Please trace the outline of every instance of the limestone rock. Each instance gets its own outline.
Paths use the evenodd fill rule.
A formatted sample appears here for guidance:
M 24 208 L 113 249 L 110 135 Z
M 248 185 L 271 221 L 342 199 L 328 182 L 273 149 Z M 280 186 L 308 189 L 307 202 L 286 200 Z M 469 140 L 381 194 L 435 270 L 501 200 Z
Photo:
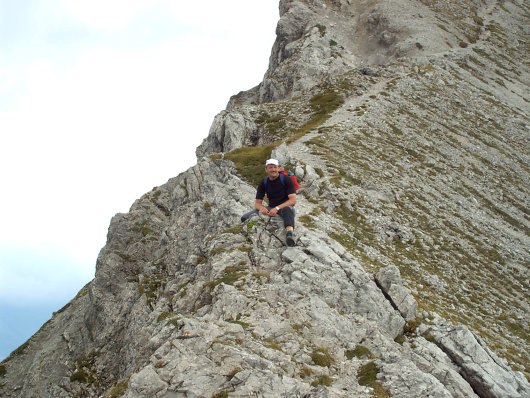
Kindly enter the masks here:
M 465 326 L 461 325 L 456 327 L 444 326 L 433 328 L 433 333 L 439 346 L 452 360 L 458 366 L 460 371 L 480 397 L 497 398 L 503 397 L 520 398 L 530 395 L 530 385 L 521 373 L 511 371 L 504 362 L 486 347 L 481 339 L 474 335 Z
M 413 320 L 416 316 L 417 303 L 410 291 L 410 290 L 403 286 L 398 267 L 390 266 L 385 268 L 380 269 L 376 275 L 376 280 L 381 286 L 384 292 L 389 296 L 393 303 L 407 321 Z
M 457 398 L 474 398 L 478 397 L 475 393 L 470 385 L 459 373 L 459 369 L 445 353 L 436 345 L 421 337 L 415 340 L 416 346 L 411 354 L 410 358 L 422 372 L 432 375 L 443 384 L 452 397 Z
M 241 110 L 223 111 L 216 115 L 210 129 L 208 136 L 196 150 L 197 157 L 200 158 L 206 155 L 221 152 L 227 152 L 245 145 L 254 145 L 256 140 L 252 141 L 255 134 L 256 126 L 252 118 L 249 117 L 248 113 Z

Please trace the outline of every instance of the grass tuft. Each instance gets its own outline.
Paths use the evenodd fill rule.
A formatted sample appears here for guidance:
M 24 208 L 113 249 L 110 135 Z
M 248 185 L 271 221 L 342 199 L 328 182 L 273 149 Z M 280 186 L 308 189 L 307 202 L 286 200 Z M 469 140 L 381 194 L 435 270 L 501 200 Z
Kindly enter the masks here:
M 379 370 L 377 366 L 374 361 L 370 361 L 370 362 L 364 365 L 359 369 L 358 374 L 358 380 L 359 384 L 364 386 L 373 388 L 375 397 L 378 398 L 389 398 L 390 396 L 389 392 L 377 381 L 376 377 Z
M 319 366 L 324 367 L 328 367 L 332 365 L 335 361 L 335 359 L 332 355 L 328 353 L 327 349 L 322 347 L 319 347 L 314 349 L 311 355 L 311 357 L 314 363 Z

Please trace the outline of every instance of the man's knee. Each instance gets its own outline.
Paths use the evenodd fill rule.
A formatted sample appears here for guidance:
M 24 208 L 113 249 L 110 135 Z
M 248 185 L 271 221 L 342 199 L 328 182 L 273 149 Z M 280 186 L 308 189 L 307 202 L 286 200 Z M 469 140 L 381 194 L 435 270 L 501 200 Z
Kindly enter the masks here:
M 287 206 L 281 209 L 281 215 L 284 221 L 284 225 L 287 226 L 285 227 L 290 226 L 294 228 L 295 224 L 295 211 L 296 213 L 294 206 Z
M 293 218 L 295 214 L 295 207 L 293 206 L 287 206 L 283 208 L 282 211 L 288 214 L 292 214 Z

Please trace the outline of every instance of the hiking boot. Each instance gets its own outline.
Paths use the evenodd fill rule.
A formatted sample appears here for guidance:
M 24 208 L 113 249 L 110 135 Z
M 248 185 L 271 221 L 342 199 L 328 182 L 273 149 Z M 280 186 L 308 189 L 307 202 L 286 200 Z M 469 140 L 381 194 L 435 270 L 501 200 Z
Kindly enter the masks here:
M 295 243 L 293 231 L 287 231 L 286 234 L 286 242 L 289 247 L 291 247 L 295 246 Z

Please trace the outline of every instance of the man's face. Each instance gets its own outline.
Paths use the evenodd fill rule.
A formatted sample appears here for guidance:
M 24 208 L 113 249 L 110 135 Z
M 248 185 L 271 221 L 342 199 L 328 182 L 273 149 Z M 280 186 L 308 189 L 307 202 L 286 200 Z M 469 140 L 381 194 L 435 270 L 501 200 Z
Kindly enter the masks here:
M 270 164 L 265 167 L 265 171 L 269 177 L 270 179 L 274 179 L 278 177 L 279 173 L 280 167 L 273 164 Z

